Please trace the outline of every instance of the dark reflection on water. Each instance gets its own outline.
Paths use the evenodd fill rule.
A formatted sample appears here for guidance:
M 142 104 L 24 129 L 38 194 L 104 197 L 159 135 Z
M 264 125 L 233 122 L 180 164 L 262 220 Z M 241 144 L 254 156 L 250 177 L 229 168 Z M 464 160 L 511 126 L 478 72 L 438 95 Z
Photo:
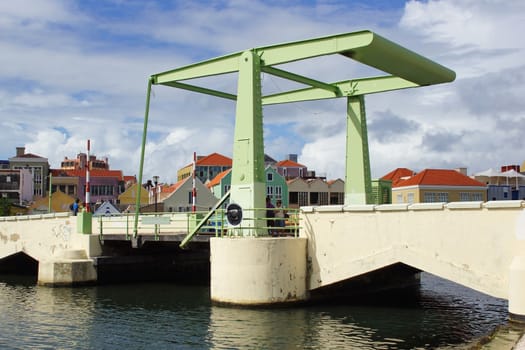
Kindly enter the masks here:
M 427 274 L 423 274 L 421 290 L 415 294 L 388 294 L 363 300 L 278 309 L 244 309 L 210 306 L 208 287 L 179 286 L 168 284 L 134 284 L 77 288 L 46 288 L 35 286 L 34 281 L 18 280 L 0 276 L 0 349 L 248 349 L 400 349 L 456 347 L 489 332 L 498 325 L 507 322 L 507 302 L 477 293 Z

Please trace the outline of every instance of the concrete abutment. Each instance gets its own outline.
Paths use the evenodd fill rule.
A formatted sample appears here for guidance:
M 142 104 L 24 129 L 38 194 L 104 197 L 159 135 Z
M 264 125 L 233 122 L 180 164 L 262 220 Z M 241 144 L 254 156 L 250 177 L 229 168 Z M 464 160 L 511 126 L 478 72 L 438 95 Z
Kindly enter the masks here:
M 510 266 L 509 279 L 509 294 L 508 299 L 509 317 L 512 322 L 515 322 L 525 324 L 525 256 L 515 256 Z
M 39 261 L 38 276 L 37 285 L 53 287 L 93 284 L 97 283 L 97 273 L 93 259 L 89 259 L 85 249 L 65 250 L 60 256 L 47 260 Z
M 307 238 L 240 237 L 238 238 L 211 238 L 210 243 L 211 278 L 211 300 L 217 303 L 244 306 L 273 305 L 301 302 L 307 300 L 309 295 L 307 288 L 307 265 L 306 252 Z

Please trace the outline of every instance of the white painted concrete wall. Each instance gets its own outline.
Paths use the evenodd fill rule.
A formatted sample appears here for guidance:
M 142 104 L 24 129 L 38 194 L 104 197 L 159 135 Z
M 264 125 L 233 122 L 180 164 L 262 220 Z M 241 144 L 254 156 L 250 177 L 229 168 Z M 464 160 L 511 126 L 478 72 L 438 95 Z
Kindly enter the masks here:
M 525 289 L 511 292 L 509 287 L 511 283 L 519 288 L 525 288 L 525 267 L 516 262 L 512 282 L 510 278 L 511 265 L 515 259 L 522 261 L 525 256 L 525 201 L 496 201 L 492 202 L 420 203 L 411 205 L 407 204 L 315 207 L 303 208 L 300 236 L 308 238 L 308 258 L 311 264 L 309 289 L 315 289 L 399 262 L 409 265 L 496 297 L 509 299 L 509 294 L 521 296 L 519 300 L 508 301 L 516 306 L 515 313 L 525 315 Z
M 52 214 L 4 217 L 0 218 L 0 259 L 22 251 L 38 261 L 49 260 L 63 257 L 66 251 L 77 250 L 84 250 L 87 257 L 98 256 L 101 250 L 97 235 L 86 235 L 77 233 L 77 227 L 76 216 L 69 216 L 69 212 Z

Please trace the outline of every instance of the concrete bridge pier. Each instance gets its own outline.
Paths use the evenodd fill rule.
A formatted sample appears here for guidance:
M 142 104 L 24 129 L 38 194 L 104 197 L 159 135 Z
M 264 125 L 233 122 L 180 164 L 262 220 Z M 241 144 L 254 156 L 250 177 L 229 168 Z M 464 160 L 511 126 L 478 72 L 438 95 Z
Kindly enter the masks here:
M 64 251 L 60 256 L 53 259 L 39 262 L 38 278 L 38 285 L 55 287 L 64 286 L 69 286 L 89 284 L 93 284 L 97 282 L 97 273 L 93 259 L 89 259 L 84 249 L 72 250 Z
M 521 256 L 515 256 L 510 266 L 509 279 L 509 292 L 508 301 L 509 317 L 512 322 L 525 323 L 525 256 Z
M 211 238 L 210 243 L 211 278 L 210 284 L 211 290 L 211 300 L 217 303 L 244 306 L 255 306 L 283 304 L 299 302 L 308 299 L 309 295 L 307 287 L 306 238 L 240 237 L 236 238 Z
M 76 217 L 77 221 L 77 232 L 70 235 L 68 245 L 61 251 L 55 254 L 40 260 L 38 270 L 38 277 L 37 284 L 44 286 L 49 286 L 53 287 L 92 284 L 97 283 L 97 273 L 94 260 L 89 257 L 97 256 L 101 254 L 101 249 L 99 237 L 92 235 L 92 214 L 87 212 L 82 212 Z

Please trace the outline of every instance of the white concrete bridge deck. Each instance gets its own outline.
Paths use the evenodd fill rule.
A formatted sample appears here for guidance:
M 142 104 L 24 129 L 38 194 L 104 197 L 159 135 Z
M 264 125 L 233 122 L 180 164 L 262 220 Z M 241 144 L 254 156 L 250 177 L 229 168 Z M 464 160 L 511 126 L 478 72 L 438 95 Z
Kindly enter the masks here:
M 492 202 L 470 202 L 442 203 L 305 207 L 301 211 L 300 238 L 211 238 L 212 298 L 221 299 L 227 293 L 233 293 L 242 303 L 277 302 L 290 300 L 289 288 L 293 289 L 295 298 L 306 299 L 310 291 L 397 263 L 403 263 L 496 297 L 509 299 L 509 311 L 516 315 L 525 315 L 525 201 L 496 201 Z M 77 218 L 66 213 L 0 218 L 0 259 L 21 252 L 25 253 L 44 265 L 70 261 L 88 261 L 101 253 L 97 220 L 93 219 L 92 234 L 77 234 Z M 250 289 L 237 284 L 251 284 L 260 287 L 265 280 L 271 285 L 266 295 L 249 296 Z M 222 274 L 236 275 L 236 282 L 227 287 L 214 286 L 214 279 L 220 279 Z M 104 228 L 103 234 L 126 234 L 121 220 Z M 159 236 L 172 235 L 187 231 L 187 221 L 178 229 L 167 230 L 161 226 Z M 289 272 L 294 272 L 283 285 L 276 286 L 277 275 Z M 152 233 L 152 226 L 141 226 L 138 234 Z M 232 249 L 236 252 L 232 263 Z M 52 273 L 45 278 L 56 278 Z

